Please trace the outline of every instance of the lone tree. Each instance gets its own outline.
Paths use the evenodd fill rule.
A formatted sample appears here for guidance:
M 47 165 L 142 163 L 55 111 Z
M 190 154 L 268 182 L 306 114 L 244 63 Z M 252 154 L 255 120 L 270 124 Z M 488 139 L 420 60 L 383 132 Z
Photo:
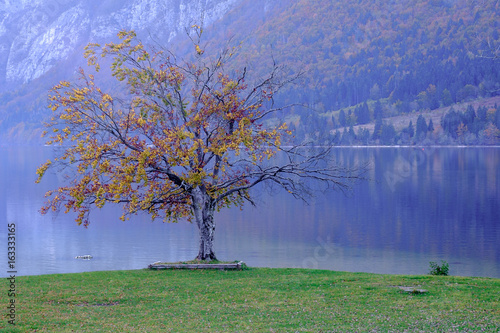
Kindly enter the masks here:
M 120 43 L 88 44 L 85 55 L 90 65 L 99 71 L 98 58 L 112 57 L 111 74 L 127 91 L 114 97 L 99 88 L 93 76 L 80 69 L 77 83 L 62 81 L 51 90 L 49 106 L 55 114 L 49 124 L 50 144 L 60 145 L 63 150 L 59 156 L 41 166 L 37 171 L 39 182 L 50 167 L 73 167 L 73 175 L 67 185 L 47 193 L 48 201 L 41 212 L 64 210 L 77 212 L 76 223 L 88 226 L 91 206 L 100 208 L 109 203 L 121 204 L 123 209 L 122 221 L 141 210 L 170 223 L 185 218 L 198 224 L 200 238 L 198 260 L 216 260 L 214 251 L 215 211 L 232 206 L 242 206 L 246 201 L 254 204 L 249 189 L 263 182 L 271 182 L 282 187 L 297 198 L 306 199 L 311 190 L 306 180 L 315 180 L 329 187 L 344 189 L 360 176 L 357 170 L 348 170 L 328 161 L 328 150 L 312 152 L 297 146 L 285 148 L 281 146 L 283 138 L 291 134 L 284 123 L 265 122 L 265 118 L 282 109 L 274 106 L 273 97 L 279 90 L 294 79 L 287 76 L 284 67 L 274 64 L 266 77 L 251 86 L 246 83 L 247 73 L 246 69 L 228 75 L 227 63 L 234 55 L 234 48 L 226 48 L 214 57 L 200 47 L 201 28 L 194 26 L 191 34 L 195 52 L 191 62 L 178 60 L 173 53 L 163 50 L 148 51 L 132 31 L 119 32 Z

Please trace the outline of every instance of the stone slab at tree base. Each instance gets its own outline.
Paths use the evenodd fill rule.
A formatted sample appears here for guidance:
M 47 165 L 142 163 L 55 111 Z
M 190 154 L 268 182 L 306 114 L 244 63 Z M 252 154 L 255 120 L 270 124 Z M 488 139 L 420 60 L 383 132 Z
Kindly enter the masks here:
M 154 263 L 148 266 L 148 268 L 157 270 L 164 269 L 209 269 L 232 270 L 241 270 L 245 262 L 239 261 L 240 262 L 228 263 L 206 264 L 188 264 L 176 263 L 172 264 L 162 263 Z

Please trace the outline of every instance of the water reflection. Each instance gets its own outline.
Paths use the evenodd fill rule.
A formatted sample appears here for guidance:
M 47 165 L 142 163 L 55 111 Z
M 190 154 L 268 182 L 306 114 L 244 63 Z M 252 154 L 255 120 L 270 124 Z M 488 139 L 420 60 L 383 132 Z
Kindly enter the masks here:
M 254 266 L 287 267 L 303 267 L 366 272 L 409 274 L 427 274 L 429 261 L 444 259 L 450 262 L 450 274 L 500 277 L 500 209 L 498 205 L 500 194 L 500 148 L 340 148 L 333 151 L 337 160 L 348 166 L 370 160 L 372 167 L 368 174 L 372 181 L 361 183 L 347 196 L 339 192 L 320 194 L 305 205 L 282 193 L 276 192 L 270 195 L 262 189 L 258 190 L 258 207 L 223 211 L 217 215 L 216 251 L 220 259 L 241 259 Z M 76 226 L 70 215 L 40 216 L 38 211 L 43 202 L 43 192 L 59 183 L 56 175 L 51 175 L 39 185 L 34 184 L 36 167 L 52 154 L 48 148 L 1 148 L 1 163 L 0 216 L 5 223 L 17 223 L 17 234 L 19 275 L 86 271 L 93 270 L 142 268 L 157 260 L 175 261 L 194 258 L 197 251 L 197 229 L 187 223 L 174 224 L 152 223 L 148 216 L 139 216 L 125 223 L 118 220 L 119 210 L 110 207 L 94 213 L 89 229 Z M 75 260 L 74 256 L 92 254 L 95 258 L 89 261 Z M 5 238 L 7 230 L 3 227 L 0 237 Z

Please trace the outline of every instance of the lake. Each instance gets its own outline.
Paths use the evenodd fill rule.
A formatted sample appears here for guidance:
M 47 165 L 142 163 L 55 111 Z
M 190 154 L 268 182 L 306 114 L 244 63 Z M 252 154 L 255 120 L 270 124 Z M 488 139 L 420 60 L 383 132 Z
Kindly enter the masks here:
M 251 266 L 316 268 L 343 271 L 401 274 L 428 274 L 430 261 L 445 260 L 450 264 L 450 275 L 500 277 L 500 148 L 490 147 L 395 148 L 383 147 L 344 148 L 334 148 L 332 153 L 345 166 L 367 161 L 372 164 L 367 175 L 371 180 L 358 184 L 351 193 L 332 192 L 318 193 L 307 205 L 281 192 L 269 193 L 262 188 L 256 191 L 258 206 L 222 211 L 216 217 L 216 254 L 220 260 L 242 260 Z M 124 223 L 118 219 L 121 209 L 113 205 L 91 213 L 91 224 L 87 229 L 76 225 L 72 216 L 62 213 L 43 216 L 38 212 L 44 201 L 44 192 L 60 184 L 57 174 L 48 174 L 41 184 L 35 184 L 35 169 L 53 155 L 52 147 L 0 147 L 1 177 L 0 196 L 1 244 L 6 244 L 9 223 L 16 223 L 16 275 L 26 275 L 143 268 L 156 261 L 175 261 L 192 259 L 197 255 L 198 237 L 196 226 L 188 223 L 165 224 L 160 221 L 152 222 L 147 215 L 139 215 Z M 0 276 L 7 276 L 7 253 L 4 245 L 3 268 Z M 74 259 L 81 255 L 93 255 L 93 260 Z

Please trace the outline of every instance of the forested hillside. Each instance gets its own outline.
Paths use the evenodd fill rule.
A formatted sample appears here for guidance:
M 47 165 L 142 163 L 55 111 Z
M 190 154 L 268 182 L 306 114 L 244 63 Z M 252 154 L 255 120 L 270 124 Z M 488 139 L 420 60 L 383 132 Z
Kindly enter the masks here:
M 281 103 L 297 102 L 304 103 L 310 108 L 295 108 L 288 120 L 296 131 L 296 139 L 321 143 L 350 144 L 412 144 L 416 143 L 439 144 L 500 144 L 500 113 L 489 101 L 500 93 L 499 6 L 498 1 L 360 1 L 356 2 L 301 0 L 292 5 L 282 2 L 273 15 L 267 15 L 263 20 L 253 19 L 257 27 L 251 35 L 246 37 L 245 23 L 234 18 L 225 25 L 229 30 L 233 24 L 240 24 L 241 30 L 235 28 L 237 39 L 246 39 L 245 50 L 249 58 L 256 62 L 272 55 L 292 67 L 306 70 L 305 83 L 283 95 Z M 408 114 L 407 129 L 395 129 L 388 118 Z M 420 119 L 417 137 L 415 112 L 423 112 L 428 116 Z M 377 123 L 369 134 L 366 126 L 358 128 L 359 134 L 351 126 Z M 474 108 L 463 103 L 484 99 L 483 104 Z M 437 119 L 427 111 L 439 109 L 442 117 Z M 433 117 L 430 130 L 422 131 L 423 120 L 428 124 Z M 441 109 L 456 104 L 455 109 Z M 462 115 L 467 107 L 469 117 Z
M 229 37 L 243 42 L 238 66 L 249 66 L 256 73 L 265 70 L 265 63 L 273 59 L 288 66 L 294 71 L 305 70 L 303 81 L 288 90 L 278 98 L 278 103 L 301 103 L 308 107 L 294 107 L 283 116 L 295 131 L 295 140 L 322 143 L 364 144 L 368 143 L 397 144 L 431 143 L 452 144 L 495 144 L 500 143 L 500 112 L 496 106 L 486 102 L 500 94 L 500 57 L 498 48 L 500 44 L 500 10 L 498 1 L 443 0 L 411 1 L 344 1 L 309 0 L 287 1 L 244 0 L 213 26 L 206 28 L 206 44 L 218 45 L 225 43 Z M 36 126 L 40 113 L 29 109 L 42 107 L 39 98 L 29 98 L 28 107 L 22 99 L 31 90 L 24 87 L 24 92 L 1 97 L 3 103 L 10 103 L 9 111 L 4 107 L 0 110 L 3 120 L 7 112 L 32 112 L 35 118 L 22 116 L 24 126 Z M 411 120 L 416 111 L 428 113 L 441 107 L 442 118 L 423 116 L 427 129 L 422 136 L 422 118 L 417 132 L 415 121 L 403 132 L 395 128 L 389 140 L 381 139 L 382 129 L 392 133 L 390 117 L 408 115 Z M 0 124 L 1 131 L 11 137 L 15 137 L 14 122 Z M 478 100 L 487 101 L 474 109 L 462 104 Z M 358 126 L 369 123 L 374 124 L 373 131 Z M 341 141 L 343 132 L 352 134 Z M 37 82 L 34 90 L 38 93 L 41 83 Z M 429 132 L 429 122 L 432 117 L 434 121 Z
M 298 60 L 309 69 L 308 88 L 316 93 L 302 97 L 312 104 L 322 103 L 322 108 L 330 110 L 358 104 L 367 100 L 387 97 L 405 102 L 419 99 L 420 107 L 435 107 L 439 101 L 450 103 L 489 94 L 500 88 L 498 63 L 487 58 L 474 56 L 483 53 L 491 56 L 487 41 L 498 47 L 500 22 L 498 1 L 484 1 L 481 5 L 473 1 L 360 1 L 356 2 L 303 0 L 283 10 L 277 18 L 265 21 L 255 32 L 249 51 L 257 58 L 264 57 L 271 51 L 285 55 L 285 61 L 294 63 Z

